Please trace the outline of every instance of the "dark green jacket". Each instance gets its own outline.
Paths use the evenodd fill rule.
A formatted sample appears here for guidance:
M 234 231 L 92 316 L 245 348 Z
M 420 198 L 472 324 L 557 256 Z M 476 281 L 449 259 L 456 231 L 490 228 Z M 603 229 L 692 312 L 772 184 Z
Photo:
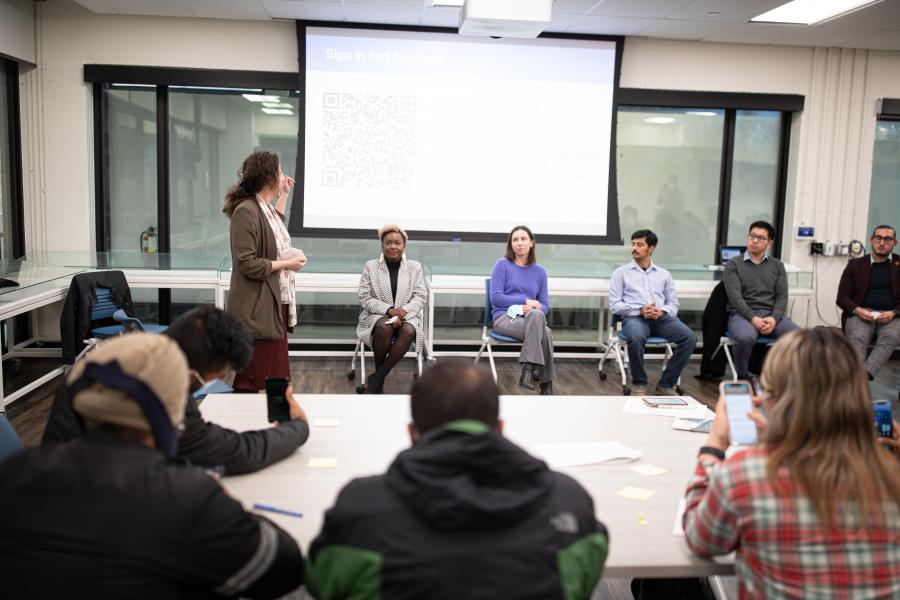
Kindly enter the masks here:
M 480 422 L 459 421 L 427 434 L 409 449 L 399 454 L 385 475 L 354 480 L 341 491 L 334 507 L 326 512 L 322 533 L 312 542 L 307 573 L 307 589 L 318 599 L 410 599 L 589 598 L 602 572 L 608 549 L 607 529 L 596 520 L 592 499 L 571 477 L 550 471 L 547 466 Z

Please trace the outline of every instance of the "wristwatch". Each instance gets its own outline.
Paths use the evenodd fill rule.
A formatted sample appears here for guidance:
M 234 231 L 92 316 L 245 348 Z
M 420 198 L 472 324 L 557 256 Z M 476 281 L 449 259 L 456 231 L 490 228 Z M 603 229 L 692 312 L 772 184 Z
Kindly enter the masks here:
M 705 454 L 713 456 L 721 461 L 725 461 L 725 452 L 718 448 L 710 446 L 704 446 L 699 449 L 698 456 Z

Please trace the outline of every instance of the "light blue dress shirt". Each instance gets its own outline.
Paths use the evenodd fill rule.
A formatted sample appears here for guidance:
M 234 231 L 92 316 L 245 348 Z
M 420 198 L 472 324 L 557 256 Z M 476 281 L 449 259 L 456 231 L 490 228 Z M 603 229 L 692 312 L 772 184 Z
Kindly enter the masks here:
M 631 262 L 616 269 L 612 274 L 609 291 L 610 307 L 613 313 L 619 316 L 639 316 L 641 308 L 651 303 L 655 303 L 658 308 L 673 317 L 677 315 L 679 305 L 673 280 L 669 272 L 665 269 L 657 266 L 652 262 L 645 272 L 633 259 Z

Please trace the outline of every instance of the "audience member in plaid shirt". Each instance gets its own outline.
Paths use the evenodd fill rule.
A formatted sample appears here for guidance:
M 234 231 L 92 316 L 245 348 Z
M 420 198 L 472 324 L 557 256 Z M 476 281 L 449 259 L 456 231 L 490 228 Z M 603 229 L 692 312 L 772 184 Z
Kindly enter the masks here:
M 756 411 L 751 415 L 759 426 L 761 444 L 721 460 L 730 442 L 723 398 L 719 400 L 711 433 L 699 456 L 699 464 L 687 487 L 684 526 L 688 546 L 702 558 L 736 551 L 735 565 L 741 599 L 834 598 L 900 599 L 900 462 L 876 441 L 870 393 L 866 373 L 857 353 L 837 328 L 818 328 L 790 333 L 776 343 L 769 353 L 762 376 L 766 418 Z

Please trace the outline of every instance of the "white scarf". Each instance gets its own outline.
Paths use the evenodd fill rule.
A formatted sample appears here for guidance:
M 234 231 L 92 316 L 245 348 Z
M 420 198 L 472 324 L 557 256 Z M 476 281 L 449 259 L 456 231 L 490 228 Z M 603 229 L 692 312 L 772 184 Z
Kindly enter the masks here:
M 258 195 L 256 197 L 267 219 L 275 237 L 277 249 L 277 260 L 288 260 L 291 249 L 291 238 L 283 221 L 272 206 Z M 289 306 L 289 327 L 294 327 L 297 321 L 294 272 L 288 269 L 282 269 L 278 271 L 279 278 L 280 302 Z

